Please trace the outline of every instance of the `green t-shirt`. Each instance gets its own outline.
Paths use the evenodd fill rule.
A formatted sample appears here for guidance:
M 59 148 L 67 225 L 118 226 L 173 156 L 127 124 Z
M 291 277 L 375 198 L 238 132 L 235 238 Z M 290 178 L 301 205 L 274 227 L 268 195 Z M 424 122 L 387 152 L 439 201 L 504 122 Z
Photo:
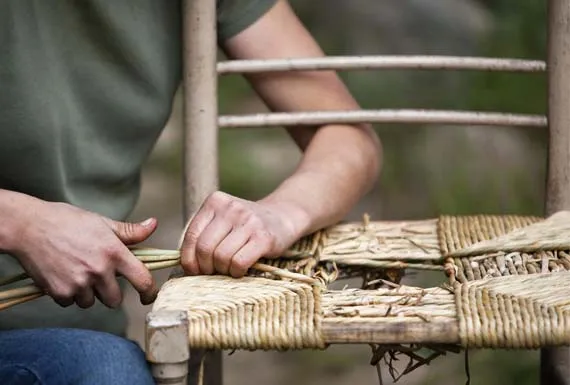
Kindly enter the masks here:
M 154 145 L 170 114 L 173 97 L 181 79 L 181 0 L 0 0 L 0 188 L 25 193 L 45 200 L 65 202 L 120 220 L 128 217 L 139 196 L 141 167 Z M 44 298 L 0 312 L 0 329 L 27 327 L 55 326 L 78 327 L 122 333 L 125 327 L 125 313 L 108 309 L 99 303 L 87 311 L 74 306 L 62 309 L 49 298 Z M 268 10 L 277 0 L 217 0 L 219 41 L 227 39 L 249 26 Z M 0 256 L 0 277 L 21 271 L 16 261 L 8 256 Z

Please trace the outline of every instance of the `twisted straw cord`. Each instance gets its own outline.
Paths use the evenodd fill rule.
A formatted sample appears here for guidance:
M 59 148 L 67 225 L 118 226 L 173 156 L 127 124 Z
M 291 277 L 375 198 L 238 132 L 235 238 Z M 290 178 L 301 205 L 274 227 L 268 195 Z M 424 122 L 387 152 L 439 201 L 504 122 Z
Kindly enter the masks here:
M 222 276 L 198 276 L 171 279 L 165 284 L 153 306 L 153 311 L 183 309 L 188 312 L 189 322 L 189 337 L 191 346 L 209 349 L 219 349 L 280 350 L 314 348 L 322 348 L 326 346 L 321 333 L 321 289 L 302 282 L 279 281 L 262 278 L 245 277 L 240 279 Z
M 452 257 L 464 257 L 476 255 L 480 255 L 499 251 L 504 252 L 534 252 L 550 250 L 570 250 L 570 211 L 561 211 L 543 220 L 524 226 L 525 222 L 533 219 L 527 218 L 523 222 L 523 218 L 517 218 L 518 225 L 522 225 L 511 230 L 485 240 L 473 243 L 464 247 L 447 251 L 447 256 Z
M 451 257 L 464 256 L 463 251 L 475 246 L 483 244 L 484 241 L 495 240 L 499 237 L 510 233 L 515 230 L 531 225 L 541 220 L 543 218 L 527 216 L 516 216 L 476 215 L 471 216 L 441 216 L 437 222 L 440 251 L 445 257 Z M 495 243 L 496 247 L 500 247 L 503 245 Z M 498 251 L 496 248 L 491 251 Z
M 515 348 L 532 349 L 548 346 L 566 345 L 570 343 L 570 324 L 568 320 L 570 305 L 568 301 L 570 294 L 570 271 L 560 273 L 538 274 L 530 276 L 515 276 L 496 278 L 480 281 L 474 281 L 463 284 L 455 283 L 454 288 L 461 344 L 465 347 L 486 348 Z

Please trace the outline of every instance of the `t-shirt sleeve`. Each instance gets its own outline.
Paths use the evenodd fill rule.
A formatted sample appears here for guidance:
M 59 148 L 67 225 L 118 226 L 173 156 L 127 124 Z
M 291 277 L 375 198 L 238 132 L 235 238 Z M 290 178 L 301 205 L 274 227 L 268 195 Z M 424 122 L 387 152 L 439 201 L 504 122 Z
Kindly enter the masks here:
M 277 0 L 217 0 L 217 19 L 218 41 L 222 42 L 236 35 L 254 23 L 274 6 Z

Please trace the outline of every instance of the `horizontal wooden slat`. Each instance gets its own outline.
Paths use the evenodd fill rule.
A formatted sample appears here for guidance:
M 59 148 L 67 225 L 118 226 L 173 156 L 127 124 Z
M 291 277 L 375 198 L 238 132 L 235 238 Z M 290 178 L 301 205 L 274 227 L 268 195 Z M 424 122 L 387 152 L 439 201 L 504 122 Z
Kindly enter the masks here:
M 371 56 L 333 56 L 314 58 L 276 59 L 262 60 L 233 60 L 218 62 L 217 69 L 220 74 L 268 72 L 314 70 L 366 70 L 399 69 L 444 70 L 472 70 L 518 72 L 542 72 L 546 70 L 546 65 L 545 61 L 504 58 L 467 57 L 447 56 L 424 56 L 420 55 L 404 56 Z
M 342 111 L 322 111 L 287 113 L 275 113 L 240 115 L 228 115 L 219 117 L 219 127 L 242 127 L 246 128 L 276 126 L 339 124 L 372 123 L 395 123 L 424 124 L 472 125 L 513 126 L 547 127 L 547 118 L 540 115 L 526 115 L 522 114 L 475 112 L 436 110 L 386 109 L 378 110 Z
M 364 322 L 342 323 L 335 322 L 335 318 L 323 319 L 322 328 L 323 338 L 330 344 L 354 344 L 358 343 L 399 344 L 419 343 L 424 344 L 459 344 L 459 326 L 456 320 L 447 319 L 436 322 L 394 322 L 392 323 L 380 322 L 376 319 L 371 319 Z

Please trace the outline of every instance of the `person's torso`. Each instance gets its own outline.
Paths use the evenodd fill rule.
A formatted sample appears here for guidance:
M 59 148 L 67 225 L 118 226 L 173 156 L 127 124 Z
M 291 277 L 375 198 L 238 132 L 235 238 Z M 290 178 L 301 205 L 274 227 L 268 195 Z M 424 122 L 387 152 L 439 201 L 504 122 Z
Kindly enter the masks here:
M 179 83 L 181 70 L 180 49 L 180 2 L 176 0 L 80 0 L 0 0 L 0 188 L 26 193 L 45 200 L 66 202 L 117 219 L 124 219 L 132 209 L 138 196 L 140 168 L 154 144 L 170 114 L 172 99 Z M 124 312 L 106 308 L 100 303 L 87 311 L 78 307 L 62 308 L 49 298 L 44 298 L 3 311 L 0 315 L 0 330 L 21 327 L 56 326 L 79 327 L 123 333 L 125 326 Z M 17 261 L 7 255 L 0 255 L 0 276 L 7 276 L 22 271 Z
M 115 218 L 124 218 L 134 206 L 138 194 L 140 168 L 169 117 L 173 95 L 179 83 L 181 71 L 180 46 L 180 2 L 176 0 L 123 0 L 119 1 L 99 0 L 0 0 L 0 188 L 23 192 L 50 201 L 62 201 Z
M 181 0 L 0 0 L 0 188 L 22 192 L 45 200 L 66 202 L 115 219 L 125 219 L 134 206 L 138 197 L 140 169 L 170 115 L 172 100 L 181 78 Z M 108 331 L 119 334 L 124 333 L 126 320 L 123 311 L 107 309 L 97 300 L 95 307 L 85 310 L 76 306 L 62 308 L 49 298 L 45 297 L 0 312 L 0 329 L 46 326 L 77 327 Z M 216 0 L 219 41 L 230 38 L 251 24 L 274 5 L 277 0 Z M 7 255 L 0 255 L 0 278 L 23 271 L 17 261 Z

